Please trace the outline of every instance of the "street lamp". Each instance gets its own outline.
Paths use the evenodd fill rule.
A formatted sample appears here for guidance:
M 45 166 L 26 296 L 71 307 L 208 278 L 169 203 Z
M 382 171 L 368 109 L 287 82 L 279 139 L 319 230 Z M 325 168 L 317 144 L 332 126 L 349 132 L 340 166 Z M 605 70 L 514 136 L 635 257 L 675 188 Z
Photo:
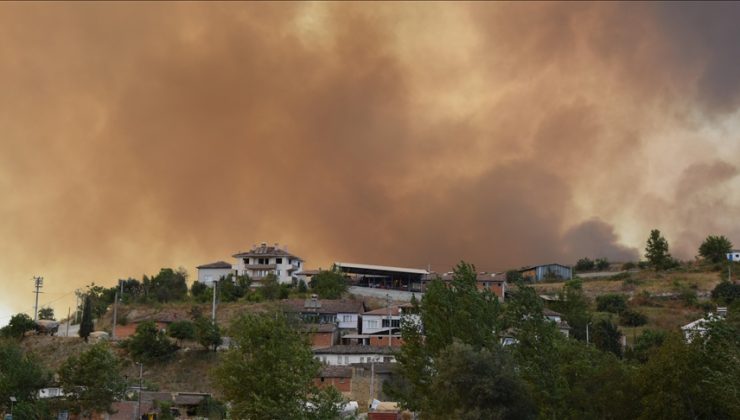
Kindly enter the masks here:
M 12 396 L 10 396 L 9 399 L 11 403 L 10 419 L 11 418 L 12 420 L 13 414 L 13 409 L 14 403 L 18 402 L 17 401 L 16 397 Z

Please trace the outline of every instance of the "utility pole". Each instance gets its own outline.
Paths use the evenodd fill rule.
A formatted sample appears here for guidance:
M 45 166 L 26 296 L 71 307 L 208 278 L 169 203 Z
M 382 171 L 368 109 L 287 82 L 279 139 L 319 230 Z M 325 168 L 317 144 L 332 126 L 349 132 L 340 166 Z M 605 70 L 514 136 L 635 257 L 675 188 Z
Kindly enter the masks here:
M 391 347 L 392 335 L 392 326 L 391 309 L 390 305 L 391 303 L 391 299 L 390 294 L 386 294 L 386 300 L 388 312 L 388 347 Z
M 69 337 L 69 329 L 71 321 L 70 314 L 70 309 L 68 306 L 68 315 L 67 320 L 66 333 L 66 337 Z
M 586 328 L 586 334 L 587 346 L 589 343 L 589 327 L 590 323 L 587 323 Z
M 143 364 L 141 363 L 136 363 L 138 364 L 140 368 L 139 383 L 138 406 L 137 411 L 137 420 L 141 417 L 141 406 L 143 387 Z
M 216 320 L 216 295 L 217 291 L 218 281 L 213 281 L 213 290 L 212 311 L 212 320 L 215 324 Z
M 111 338 L 114 339 L 116 338 L 116 334 L 117 314 L 117 305 L 118 301 L 119 293 L 117 290 L 114 296 L 114 308 L 113 314 L 112 329 Z
M 38 319 L 38 297 L 39 293 L 41 293 L 39 289 L 43 286 L 43 277 L 35 276 L 37 277 L 34 277 L 35 292 L 34 292 L 36 295 L 35 299 L 34 314 L 34 321 L 35 323 Z

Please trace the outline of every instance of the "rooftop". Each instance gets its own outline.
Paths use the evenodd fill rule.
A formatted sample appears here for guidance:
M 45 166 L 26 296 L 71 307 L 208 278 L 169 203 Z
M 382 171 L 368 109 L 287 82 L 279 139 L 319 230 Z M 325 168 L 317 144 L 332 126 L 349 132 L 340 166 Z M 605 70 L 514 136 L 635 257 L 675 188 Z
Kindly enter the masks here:
M 196 267 L 198 269 L 230 269 L 233 267 L 230 263 L 222 261 L 219 261 L 215 262 L 201 265 Z
M 370 270 L 383 271 L 405 273 L 422 274 L 428 274 L 427 270 L 414 268 L 409 268 L 388 266 L 374 265 L 353 263 L 339 262 L 335 262 L 334 265 L 339 268 L 355 269 L 364 270 Z
M 258 246 L 256 244 L 253 248 L 246 252 L 240 252 L 233 255 L 234 258 L 257 257 L 286 257 L 298 259 L 300 260 L 300 258 L 294 255 L 289 253 L 286 248 L 280 248 L 276 242 L 273 246 L 269 246 L 265 243 L 263 243 Z
M 378 354 L 391 355 L 395 353 L 394 348 L 383 346 L 384 347 L 357 345 L 336 345 L 331 347 L 316 349 L 313 350 L 314 354 Z
M 303 313 L 363 313 L 365 309 L 364 301 L 345 299 L 336 300 L 320 299 L 315 300 L 310 299 L 289 299 L 281 302 L 286 312 Z

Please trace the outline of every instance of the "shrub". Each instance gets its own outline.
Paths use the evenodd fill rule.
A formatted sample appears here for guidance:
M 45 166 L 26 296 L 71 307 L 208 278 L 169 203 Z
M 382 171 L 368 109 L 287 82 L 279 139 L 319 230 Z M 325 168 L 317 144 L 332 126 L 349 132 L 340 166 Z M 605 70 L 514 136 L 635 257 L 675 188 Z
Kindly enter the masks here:
M 598 311 L 616 313 L 620 313 L 626 309 L 626 299 L 625 295 L 619 294 L 615 294 L 611 293 L 599 296 L 596 298 L 597 308 Z
M 731 304 L 740 297 L 740 285 L 735 284 L 727 281 L 724 281 L 720 283 L 712 290 L 711 295 L 714 300 L 721 303 L 727 304 Z
M 138 325 L 135 333 L 127 342 L 127 347 L 133 358 L 139 361 L 163 361 L 172 357 L 176 351 L 178 347 L 170 341 L 163 331 L 158 330 L 157 325 L 152 321 L 145 321 Z
M 638 264 L 634 262 L 627 262 L 623 264 L 621 268 L 623 270 L 632 270 L 638 267 Z
M 595 266 L 595 262 L 592 260 L 586 257 L 586 258 L 579 259 L 574 267 L 576 271 L 588 271 L 593 270 Z
M 180 341 L 185 340 L 191 340 L 195 338 L 195 328 L 192 322 L 185 320 L 177 321 L 171 323 L 168 327 L 168 335 Z
M 620 315 L 620 322 L 622 325 L 636 327 L 644 325 L 647 323 L 647 316 L 640 312 L 628 309 L 623 311 Z
M 595 268 L 600 271 L 602 271 L 608 269 L 610 265 L 607 259 L 605 258 L 600 258 L 595 261 Z

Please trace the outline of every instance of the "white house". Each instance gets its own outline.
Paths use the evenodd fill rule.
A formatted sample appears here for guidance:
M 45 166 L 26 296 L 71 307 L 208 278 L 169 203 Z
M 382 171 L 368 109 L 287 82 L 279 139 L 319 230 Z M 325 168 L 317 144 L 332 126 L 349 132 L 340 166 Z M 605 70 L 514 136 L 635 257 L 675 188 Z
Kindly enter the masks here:
M 740 262 L 740 250 L 732 250 L 731 252 L 726 254 L 727 259 L 734 262 Z
M 369 346 L 349 345 L 338 345 L 330 347 L 312 350 L 315 358 L 325 364 L 333 366 L 336 365 L 348 365 L 356 363 L 385 362 L 396 362 L 394 349 L 390 347 Z
M 279 283 L 284 284 L 292 283 L 295 277 L 294 273 L 302 271 L 304 261 L 300 258 L 289 253 L 286 248 L 280 248 L 276 242 L 273 247 L 263 243 L 246 252 L 241 252 L 233 255 L 236 261 L 233 267 L 238 275 L 248 275 L 252 280 L 259 281 L 270 274 L 274 274 L 278 279 Z
M 362 319 L 362 326 L 361 330 L 362 334 L 375 334 L 381 332 L 387 332 L 388 328 L 401 330 L 401 319 L 403 315 L 403 310 L 401 306 L 393 306 L 389 308 L 383 308 L 363 313 L 361 317 Z
M 230 263 L 222 261 L 201 265 L 196 267 L 198 271 L 198 282 L 203 283 L 210 287 L 212 286 L 214 281 L 218 281 L 222 277 L 226 276 L 233 273 L 232 265 Z
M 681 327 L 682 332 L 684 333 L 684 337 L 687 342 L 691 342 L 696 337 L 704 336 L 708 331 L 708 325 L 709 323 L 723 319 L 726 315 L 727 311 L 727 307 L 717 307 L 717 315 L 709 313 L 706 318 L 702 318 L 694 321 Z

